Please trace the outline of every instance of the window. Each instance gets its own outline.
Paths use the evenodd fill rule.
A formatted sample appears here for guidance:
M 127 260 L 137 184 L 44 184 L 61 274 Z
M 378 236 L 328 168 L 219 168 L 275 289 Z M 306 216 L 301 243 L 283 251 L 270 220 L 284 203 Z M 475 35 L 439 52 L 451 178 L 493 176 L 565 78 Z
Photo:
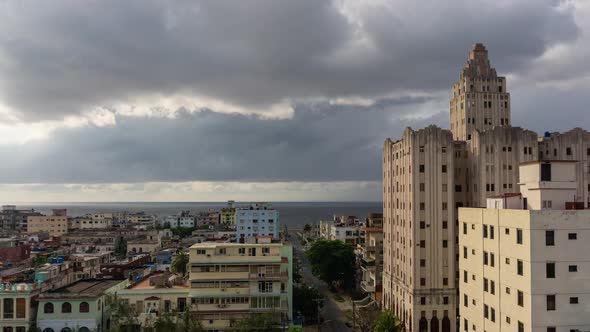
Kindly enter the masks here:
M 523 244 L 523 236 L 522 229 L 517 229 L 517 244 Z
M 464 306 L 467 307 L 468 307 L 468 297 L 465 293 L 464 295 Z
M 442 205 L 442 210 L 447 210 L 448 208 L 448 204 L 447 202 L 443 202 Z
M 425 183 L 420 183 L 419 186 L 419 190 L 422 192 L 426 191 L 425 190 Z
M 550 332 L 556 332 L 556 327 L 547 327 L 547 330 L 545 331 Z
M 468 252 L 467 247 L 463 247 L 463 256 L 465 260 L 467 257 Z
M 426 279 L 424 278 L 420 278 L 420 284 L 421 286 L 425 286 L 426 284 Z
M 521 276 L 523 276 L 523 261 L 521 260 L 517 260 L 517 274 Z
M 447 248 L 448 246 L 448 240 L 443 240 L 442 243 L 443 248 Z
M 443 221 L 442 223 L 442 227 L 443 229 L 447 229 L 448 227 L 448 223 L 447 221 Z
M 572 152 L 571 147 L 567 147 L 566 150 L 566 155 L 570 156 L 571 154 L 572 156 Z
M 492 253 L 490 253 L 490 266 L 493 267 L 495 266 L 495 255 Z
M 426 305 L 426 299 L 425 297 L 421 297 L 420 300 L 420 304 L 422 305 Z
M 447 165 L 442 165 L 442 173 L 447 173 Z
M 420 221 L 420 227 L 419 225 L 420 229 L 425 229 L 425 221 Z
M 419 171 L 420 173 L 424 173 L 425 172 L 425 168 L 424 164 L 420 164 L 419 167 Z
M 463 226 L 463 233 L 464 235 L 467 234 L 467 225 L 464 221 Z
M 90 312 L 89 311 L 89 306 L 88 302 L 81 302 L 79 306 L 79 312 L 84 313 Z
M 578 304 L 579 302 L 579 301 L 578 297 L 570 297 L 569 299 L 569 303 L 572 304 Z
M 494 239 L 494 226 L 490 226 L 490 231 L 489 235 L 490 239 Z
M 547 295 L 546 297 L 546 301 L 547 311 L 552 311 L 556 310 L 556 296 L 554 295 Z
M 569 265 L 568 267 L 568 271 L 571 272 L 577 272 L 578 268 L 577 269 L 577 265 Z
M 551 279 L 555 278 L 555 263 L 546 263 L 545 266 L 545 273 L 548 279 Z
M 64 302 L 61 309 L 62 313 L 71 313 L 71 304 L 68 302 Z
M 49 302 L 44 304 L 44 313 L 53 313 L 54 311 L 54 307 L 52 303 Z
M 488 279 L 486 278 L 484 278 L 483 283 L 483 288 L 485 292 L 488 292 L 489 290 L 489 288 L 488 284 L 489 286 Z
M 519 290 L 518 292 L 517 290 L 517 304 L 522 307 L 524 306 L 524 299 L 523 292 Z
M 545 231 L 545 240 L 546 246 L 554 246 L 555 244 L 555 235 L 553 230 L 549 230 Z
M 422 202 L 420 204 L 420 210 L 425 210 L 425 204 L 426 203 Z
M 488 238 L 488 226 L 484 224 L 483 227 L 483 236 L 484 238 Z
M 568 240 L 576 240 L 577 238 L 577 233 L 568 233 Z
M 448 278 L 443 278 L 443 285 L 446 286 L 448 285 Z
M 27 309 L 26 301 L 25 298 L 17 298 L 16 301 L 16 318 L 25 318 Z
M 483 263 L 484 265 L 488 265 L 488 253 L 484 251 L 483 254 Z
M 491 313 L 491 318 L 489 319 L 493 322 L 495 322 L 495 309 L 493 308 L 491 308 L 490 315 Z
M 425 248 L 425 240 L 421 240 L 420 242 L 420 246 L 421 248 Z
M 485 319 L 489 318 L 489 308 L 487 304 L 484 304 L 484 313 L 483 311 L 484 318 L 487 318 Z
M 518 321 L 518 332 L 524 332 L 524 324 L 522 322 Z
M 443 299 L 443 304 L 449 304 L 449 300 L 448 296 L 444 296 Z
M 420 265 L 421 267 L 425 267 L 426 265 L 426 260 L 424 259 L 420 259 Z
M 463 272 L 464 272 L 463 275 L 463 282 L 466 283 L 468 282 L 468 273 L 465 269 Z

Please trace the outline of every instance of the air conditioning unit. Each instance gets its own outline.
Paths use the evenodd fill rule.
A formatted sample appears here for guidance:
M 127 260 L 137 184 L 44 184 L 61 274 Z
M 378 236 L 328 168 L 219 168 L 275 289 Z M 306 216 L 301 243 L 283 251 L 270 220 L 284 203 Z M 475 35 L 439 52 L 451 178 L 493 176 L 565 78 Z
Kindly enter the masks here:
M 224 292 L 227 290 L 225 288 L 221 288 L 221 291 Z

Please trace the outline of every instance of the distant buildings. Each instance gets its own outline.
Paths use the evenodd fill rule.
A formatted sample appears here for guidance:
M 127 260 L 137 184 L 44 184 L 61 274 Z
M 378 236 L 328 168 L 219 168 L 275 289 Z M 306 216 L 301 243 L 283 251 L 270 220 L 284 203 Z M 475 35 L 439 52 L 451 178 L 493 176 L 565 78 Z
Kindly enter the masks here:
M 175 228 L 179 227 L 184 228 L 195 228 L 195 216 L 191 215 L 189 211 L 182 211 L 179 215 L 175 215 L 167 216 L 164 220 L 164 227 Z
M 189 293 L 191 309 L 198 317 L 203 328 L 207 330 L 220 330 L 228 328 L 233 321 L 244 319 L 255 313 L 274 313 L 278 324 L 283 324 L 287 327 L 292 318 L 292 246 L 278 243 L 262 243 L 252 244 L 230 243 L 208 243 L 194 244 L 190 249 L 190 289 Z
M 227 207 L 221 209 L 220 214 L 220 223 L 223 224 L 228 225 L 232 225 L 236 223 L 236 212 L 235 203 L 233 200 L 229 200 L 231 201 L 228 201 Z
M 320 221 L 319 226 L 319 237 L 329 240 L 338 240 L 350 245 L 355 246 L 358 244 L 363 244 L 365 240 L 365 233 L 364 226 L 366 225 L 354 216 L 334 216 L 333 221 Z
M 258 236 L 271 236 L 275 239 L 279 239 L 279 212 L 273 208 L 270 203 L 254 203 L 247 207 L 240 207 L 236 209 L 236 236 L 238 241 L 241 242 L 253 241 Z
M 38 216 L 42 214 L 31 209 L 18 209 L 13 205 L 3 205 L 0 214 L 0 229 L 5 230 L 14 231 L 27 230 L 27 220 L 28 216 Z
M 467 61 L 452 89 L 450 104 L 450 130 L 430 126 L 421 130 L 406 129 L 399 141 L 386 140 L 383 147 L 384 247 L 383 306 L 393 311 L 403 321 L 407 331 L 441 330 L 442 332 L 455 331 L 459 323 L 464 331 L 473 331 L 473 326 L 462 326 L 457 318 L 464 299 L 458 298 L 461 276 L 458 267 L 458 258 L 461 253 L 457 244 L 459 227 L 457 220 L 457 207 L 485 207 L 487 198 L 518 192 L 519 164 L 537 160 L 561 160 L 576 161 L 572 171 L 577 174 L 576 201 L 590 207 L 588 184 L 588 159 L 590 155 L 590 133 L 579 128 L 563 133 L 546 133 L 542 138 L 532 131 L 511 126 L 511 98 L 505 77 L 499 76 L 489 62 L 487 49 L 481 44 L 476 44 L 470 51 Z
M 28 234 L 35 234 L 44 233 L 50 236 L 61 236 L 66 234 L 69 230 L 69 226 L 68 217 L 60 214 L 58 215 L 54 214 L 50 216 L 38 215 L 31 215 L 27 217 L 27 226 L 26 230 Z

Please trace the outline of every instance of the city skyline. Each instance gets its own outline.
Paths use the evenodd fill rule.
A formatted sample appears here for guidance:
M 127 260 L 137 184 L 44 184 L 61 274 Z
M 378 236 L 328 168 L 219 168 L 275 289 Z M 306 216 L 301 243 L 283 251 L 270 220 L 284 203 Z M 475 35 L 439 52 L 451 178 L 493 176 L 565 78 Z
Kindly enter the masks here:
M 422 4 L 343 1 L 249 2 L 247 6 L 233 3 L 131 2 L 116 5 L 106 3 L 68 4 L 59 1 L 41 5 L 11 1 L 1 4 L 0 63 L 0 152 L 5 157 L 0 168 L 0 199 L 5 202 L 64 201 L 224 201 L 228 199 L 286 201 L 381 201 L 381 146 L 386 137 L 400 137 L 405 127 L 422 128 L 432 123 L 447 129 L 451 86 L 465 62 L 465 54 L 476 41 L 487 45 L 496 67 L 506 76 L 511 94 L 512 125 L 536 131 L 539 135 L 548 130 L 564 131 L 574 127 L 590 128 L 585 99 L 590 69 L 583 60 L 590 51 L 587 34 L 590 6 L 580 1 L 556 2 L 523 1 L 517 4 L 488 2 L 429 4 L 442 15 L 424 23 Z

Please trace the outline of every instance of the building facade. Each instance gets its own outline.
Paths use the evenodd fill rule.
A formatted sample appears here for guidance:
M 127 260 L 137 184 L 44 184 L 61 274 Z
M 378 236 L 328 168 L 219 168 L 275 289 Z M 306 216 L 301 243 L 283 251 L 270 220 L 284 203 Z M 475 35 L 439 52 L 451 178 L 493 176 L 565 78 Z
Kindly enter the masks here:
M 20 284 L 4 283 L 0 283 L 0 326 L 3 332 L 24 332 L 28 331 L 34 321 L 36 314 L 36 306 L 34 303 L 33 298 L 37 297 L 40 291 L 36 284 L 24 283 Z
M 273 208 L 269 203 L 255 203 L 247 208 L 240 208 L 236 209 L 236 236 L 238 241 L 242 242 L 250 240 L 258 236 L 271 236 L 275 239 L 279 239 L 279 212 Z
M 251 244 L 229 243 L 221 243 L 207 242 L 193 245 L 190 249 L 190 288 L 189 295 L 191 302 L 191 311 L 196 313 L 204 329 L 223 330 L 230 328 L 233 322 L 258 313 L 274 313 L 277 325 L 288 326 L 292 319 L 292 246 L 275 243 Z
M 486 47 L 477 43 L 470 51 L 467 61 L 452 89 L 450 104 L 450 131 L 432 126 L 419 130 L 406 129 L 400 141 L 386 140 L 383 147 L 384 247 L 383 305 L 393 310 L 403 321 L 409 331 L 429 329 L 455 330 L 459 302 L 456 296 L 459 287 L 458 254 L 458 235 L 457 207 L 485 207 L 487 198 L 518 192 L 519 167 L 520 163 L 538 160 L 576 160 L 575 172 L 577 177 L 576 200 L 590 206 L 588 180 L 588 157 L 590 153 L 590 132 L 577 128 L 565 133 L 547 133 L 541 138 L 534 132 L 511 125 L 511 98 L 505 77 L 499 76 L 489 61 Z
M 33 234 L 46 233 L 52 236 L 62 236 L 67 234 L 69 227 L 68 216 L 53 216 L 27 216 L 27 234 Z
M 575 201 L 578 187 L 575 170 L 577 162 L 529 162 L 520 166 L 521 194 L 488 199 L 488 208 L 459 208 L 460 234 L 459 238 L 460 254 L 460 311 L 461 331 L 533 331 L 538 332 L 585 331 L 590 329 L 590 319 L 587 308 L 590 303 L 590 288 L 588 274 L 590 263 L 587 258 L 590 244 L 583 240 L 590 236 L 590 210 L 576 210 L 584 207 L 584 202 Z
M 365 223 L 365 227 L 362 228 L 365 234 L 364 243 L 356 245 L 360 256 L 360 269 L 361 273 L 360 280 L 360 288 L 372 298 L 377 303 L 381 303 L 382 298 L 383 262 L 383 213 L 370 213 Z

